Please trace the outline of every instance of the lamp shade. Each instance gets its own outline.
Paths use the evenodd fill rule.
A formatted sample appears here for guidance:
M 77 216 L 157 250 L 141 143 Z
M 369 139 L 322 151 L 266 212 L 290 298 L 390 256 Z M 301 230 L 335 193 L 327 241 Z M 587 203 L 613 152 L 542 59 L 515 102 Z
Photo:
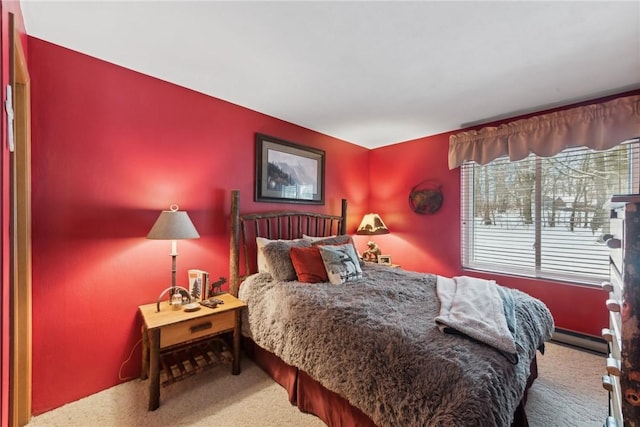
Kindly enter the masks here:
M 189 239 L 200 238 L 199 234 L 193 224 L 186 211 L 179 211 L 177 205 L 171 205 L 170 210 L 166 210 L 162 212 L 154 224 L 147 236 L 148 239 L 168 240 Z
M 386 226 L 379 215 L 375 213 L 367 213 L 363 218 L 355 234 L 362 235 L 375 235 L 386 234 L 390 233 L 389 229 Z

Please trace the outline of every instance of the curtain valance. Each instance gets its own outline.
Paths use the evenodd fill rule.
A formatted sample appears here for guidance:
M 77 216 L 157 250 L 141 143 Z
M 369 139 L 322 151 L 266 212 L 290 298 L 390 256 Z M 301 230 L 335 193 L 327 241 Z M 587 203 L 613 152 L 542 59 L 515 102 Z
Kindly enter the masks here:
M 486 127 L 478 130 L 462 132 L 450 137 L 448 161 L 450 170 L 459 166 L 465 161 L 469 160 L 482 164 L 486 164 L 499 157 L 508 155 L 511 161 L 522 160 L 532 152 L 539 156 L 550 157 L 569 147 L 584 146 L 597 150 L 607 150 L 627 140 L 640 136 L 640 94 L 618 98 L 610 101 L 554 112 L 503 124 L 497 127 Z

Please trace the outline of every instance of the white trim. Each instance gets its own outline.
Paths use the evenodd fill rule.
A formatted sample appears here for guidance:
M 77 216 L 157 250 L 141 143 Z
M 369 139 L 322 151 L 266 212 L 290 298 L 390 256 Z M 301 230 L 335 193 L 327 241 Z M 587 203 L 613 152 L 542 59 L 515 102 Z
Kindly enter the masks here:
M 587 335 L 572 332 L 559 329 L 556 329 L 551 339 L 553 341 L 596 352 L 604 355 L 608 354 L 608 347 L 605 341 L 601 339 Z

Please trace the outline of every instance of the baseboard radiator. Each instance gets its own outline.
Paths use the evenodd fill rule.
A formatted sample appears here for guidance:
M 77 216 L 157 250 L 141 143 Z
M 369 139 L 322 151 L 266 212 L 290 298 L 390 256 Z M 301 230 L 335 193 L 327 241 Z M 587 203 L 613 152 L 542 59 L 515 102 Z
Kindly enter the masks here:
M 608 354 L 608 347 L 604 339 L 571 331 L 556 328 L 552 336 L 551 341 L 599 353 L 604 354 Z

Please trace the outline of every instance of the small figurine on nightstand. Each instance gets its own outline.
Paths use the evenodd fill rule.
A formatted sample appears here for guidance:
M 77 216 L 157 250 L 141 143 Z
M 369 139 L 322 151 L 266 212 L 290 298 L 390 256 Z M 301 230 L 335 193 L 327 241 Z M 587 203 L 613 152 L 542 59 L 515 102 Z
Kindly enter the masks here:
M 213 296 L 218 295 L 223 293 L 225 292 L 222 292 L 221 288 L 224 283 L 226 283 L 226 278 L 225 278 L 221 276 L 219 280 L 210 284 L 210 289 L 208 294 L 209 296 Z
M 368 245 L 368 249 L 364 251 L 362 257 L 364 261 L 371 262 L 378 262 L 378 257 L 381 253 L 381 252 L 377 244 L 372 241 L 370 241 L 366 244 Z

